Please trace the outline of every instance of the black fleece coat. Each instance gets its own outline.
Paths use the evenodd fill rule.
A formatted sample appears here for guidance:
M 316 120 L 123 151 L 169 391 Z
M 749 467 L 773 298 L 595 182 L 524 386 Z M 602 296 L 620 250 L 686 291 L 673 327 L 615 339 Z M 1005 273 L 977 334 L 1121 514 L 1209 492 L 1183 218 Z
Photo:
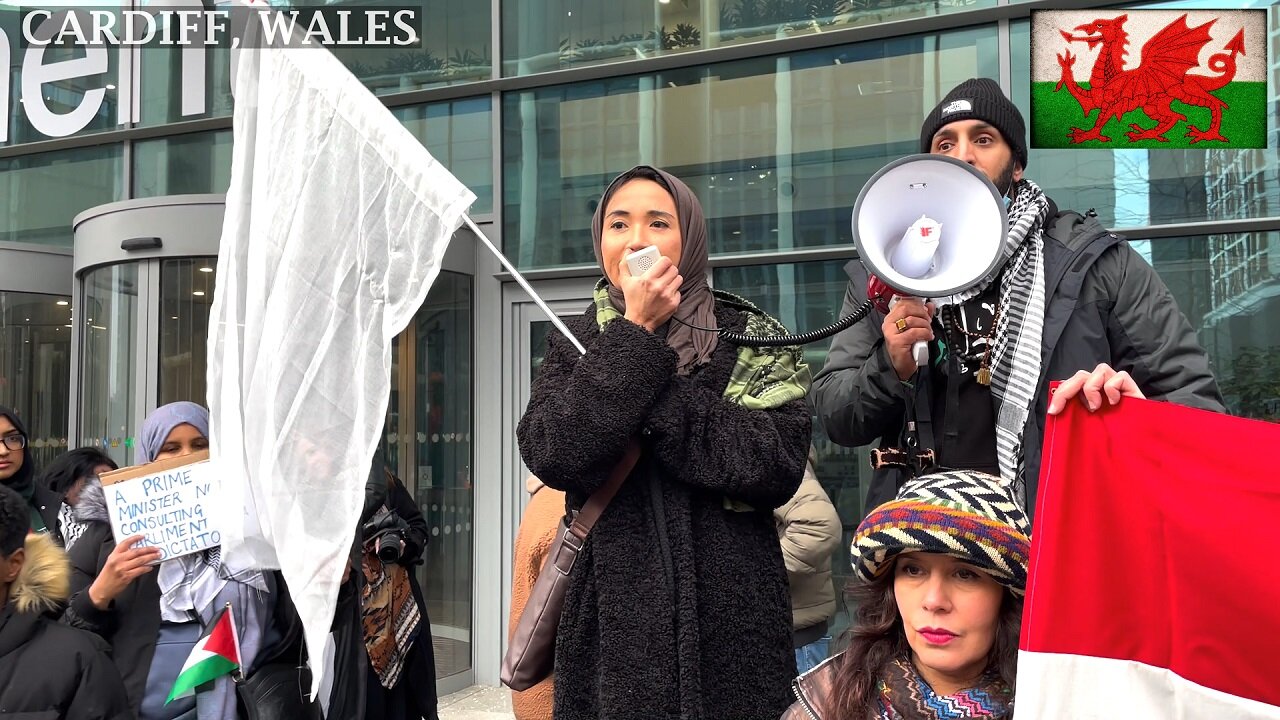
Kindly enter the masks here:
M 557 637 L 554 703 L 556 720 L 654 718 L 737 720 L 776 718 L 790 705 L 789 684 L 795 673 L 786 574 L 771 511 L 792 497 L 801 481 L 809 444 L 810 418 L 804 399 L 768 411 L 752 411 L 722 398 L 738 349 L 722 340 L 708 364 L 687 376 L 676 375 L 677 355 L 662 338 L 622 318 L 599 332 L 593 308 L 569 325 L 588 351 L 584 357 L 555 332 L 517 431 L 523 462 L 548 486 L 566 491 L 568 504 L 577 508 L 604 483 L 631 437 L 640 439 L 642 456 L 591 533 L 571 578 Z M 741 331 L 747 319 L 736 310 L 718 304 L 716 314 L 720 327 Z

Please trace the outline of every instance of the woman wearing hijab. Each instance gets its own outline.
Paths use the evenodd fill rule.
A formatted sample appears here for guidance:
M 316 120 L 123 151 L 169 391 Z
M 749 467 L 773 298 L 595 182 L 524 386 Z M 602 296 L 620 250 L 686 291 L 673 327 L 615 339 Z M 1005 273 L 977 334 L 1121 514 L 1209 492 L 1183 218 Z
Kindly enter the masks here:
M 60 546 L 63 542 L 57 520 L 61 504 L 61 498 L 36 482 L 36 467 L 28 452 L 29 440 L 25 426 L 14 411 L 8 407 L 0 406 L 0 482 L 14 490 L 26 501 L 30 509 L 32 532 L 48 533 Z
M 218 548 L 165 560 L 152 572 L 161 552 L 154 547 L 135 547 L 140 535 L 113 542 L 107 503 L 101 484 L 94 478 L 85 485 L 76 512 L 77 519 L 89 525 L 71 551 L 73 595 L 65 617 L 73 625 L 97 633 L 112 646 L 112 656 L 124 680 L 131 707 L 142 720 L 235 720 L 237 714 L 236 688 L 229 677 L 218 678 L 211 688 L 166 704 L 166 700 L 190 651 L 218 610 L 229 602 L 233 608 L 245 675 L 252 672 L 272 616 L 271 577 L 253 569 L 232 567 L 223 562 Z M 208 448 L 208 411 L 195 403 L 179 402 L 160 407 L 145 420 L 137 440 L 141 463 L 188 455 Z
M 780 324 L 744 300 L 707 287 L 707 229 L 699 202 L 685 183 L 663 171 L 641 165 L 616 178 L 605 191 L 593 221 L 594 250 L 604 276 L 596 287 L 594 305 L 569 326 L 588 351 L 582 357 L 563 336 L 553 333 L 518 432 L 521 455 L 528 468 L 550 487 L 565 491 L 570 508 L 579 508 L 607 479 L 633 441 L 639 444 L 640 456 L 591 533 L 573 572 L 558 630 L 555 657 L 554 717 L 560 720 L 583 718 L 720 718 L 738 720 L 777 717 L 791 703 L 788 686 L 795 673 L 786 575 L 771 511 L 792 497 L 803 477 L 811 420 L 804 398 L 810 380 L 797 348 L 741 348 L 718 339 L 717 328 L 760 335 L 785 333 Z M 630 273 L 625 256 L 653 245 L 662 256 L 639 277 Z

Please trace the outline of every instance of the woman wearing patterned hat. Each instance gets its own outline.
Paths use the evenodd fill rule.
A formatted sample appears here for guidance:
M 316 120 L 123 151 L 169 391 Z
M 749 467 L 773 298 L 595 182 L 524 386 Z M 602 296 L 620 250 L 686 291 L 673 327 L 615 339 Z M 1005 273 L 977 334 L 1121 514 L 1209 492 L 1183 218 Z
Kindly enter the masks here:
M 853 568 L 859 580 L 856 617 L 846 636 L 848 649 L 795 680 L 793 687 L 797 699 L 782 720 L 932 720 L 946 718 L 1011 718 L 1018 643 L 1029 551 L 1028 520 L 1001 479 L 976 472 L 953 471 L 924 476 L 906 484 L 895 499 L 878 507 L 860 524 L 851 546 Z

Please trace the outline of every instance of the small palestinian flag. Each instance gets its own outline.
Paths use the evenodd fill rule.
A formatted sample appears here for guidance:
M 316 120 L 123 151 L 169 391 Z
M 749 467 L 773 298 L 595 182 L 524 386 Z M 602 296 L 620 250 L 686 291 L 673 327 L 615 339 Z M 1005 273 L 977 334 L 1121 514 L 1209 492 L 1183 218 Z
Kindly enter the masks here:
M 229 603 L 215 617 L 196 644 L 184 665 L 165 704 L 178 698 L 193 695 L 197 687 L 239 670 L 241 663 L 239 640 L 231 607 Z
M 1063 11 L 1033 11 L 1031 23 L 1031 148 L 1147 148 L 1210 149 L 1267 148 L 1267 10 L 1208 10 L 1200 11 L 1094 9 Z

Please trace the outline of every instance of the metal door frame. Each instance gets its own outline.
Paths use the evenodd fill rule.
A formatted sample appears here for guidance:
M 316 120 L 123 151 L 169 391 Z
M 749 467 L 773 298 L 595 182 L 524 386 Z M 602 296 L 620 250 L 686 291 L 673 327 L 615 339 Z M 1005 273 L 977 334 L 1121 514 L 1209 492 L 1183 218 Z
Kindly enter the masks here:
M 527 499 L 524 482 L 528 472 L 520 458 L 516 438 L 516 427 L 528 401 L 531 378 L 530 355 L 532 351 L 531 332 L 532 323 L 546 320 L 546 316 L 518 284 L 505 282 L 502 289 L 502 336 L 512 341 L 503 345 L 501 363 L 510 370 L 502 374 L 501 398 L 503 423 L 500 432 L 500 444 L 502 449 L 501 480 L 501 522 L 503 536 L 501 618 L 508 618 L 510 613 L 510 594 L 514 541 Z M 582 314 L 590 304 L 596 277 L 532 281 L 532 286 L 557 316 L 567 318 Z M 505 631 L 501 636 L 500 653 L 505 653 L 507 643 Z

